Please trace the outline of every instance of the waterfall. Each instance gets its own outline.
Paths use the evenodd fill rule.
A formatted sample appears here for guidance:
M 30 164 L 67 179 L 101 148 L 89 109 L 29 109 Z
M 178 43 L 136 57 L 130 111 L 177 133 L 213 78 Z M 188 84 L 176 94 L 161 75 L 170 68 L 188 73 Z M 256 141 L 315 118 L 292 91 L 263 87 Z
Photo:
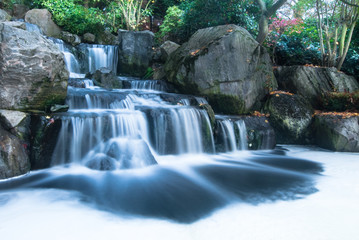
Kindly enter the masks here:
M 218 136 L 217 137 L 222 146 L 222 151 L 226 152 L 230 151 L 245 150 L 247 149 L 247 132 L 244 120 L 232 119 L 225 116 L 221 116 L 217 115 L 216 118 Z
M 101 45 L 81 44 L 76 47 L 70 45 L 59 39 L 52 38 L 48 37 L 58 46 L 59 50 L 63 52 L 67 68 L 70 73 L 70 78 L 84 78 L 86 73 L 93 72 L 102 67 L 110 68 L 115 75 L 117 71 L 118 55 L 118 47 L 111 45 Z

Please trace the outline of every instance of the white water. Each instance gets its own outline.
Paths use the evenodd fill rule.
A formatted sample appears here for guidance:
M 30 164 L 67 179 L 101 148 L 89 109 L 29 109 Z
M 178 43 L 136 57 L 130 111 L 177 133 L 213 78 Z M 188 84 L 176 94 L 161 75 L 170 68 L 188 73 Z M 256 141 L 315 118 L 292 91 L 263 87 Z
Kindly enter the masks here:
M 51 239 L 87 239 L 91 240 L 106 239 L 209 239 L 231 239 L 252 240 L 256 239 L 291 240 L 353 240 L 358 238 L 359 206 L 359 176 L 356 172 L 359 168 L 359 154 L 347 153 L 336 153 L 303 147 L 290 146 L 288 155 L 314 160 L 324 164 L 324 176 L 318 178 L 316 186 L 319 191 L 302 199 L 287 201 L 268 202 L 257 205 L 251 205 L 243 203 L 235 203 L 217 211 L 205 218 L 190 224 L 180 224 L 169 221 L 147 218 L 122 216 L 99 210 L 91 205 L 80 202 L 79 195 L 75 192 L 51 189 L 45 190 L 16 190 L 0 195 L 0 217 L 2 221 L 0 228 L 1 239 L 9 239 L 13 240 L 32 239 L 44 240 Z

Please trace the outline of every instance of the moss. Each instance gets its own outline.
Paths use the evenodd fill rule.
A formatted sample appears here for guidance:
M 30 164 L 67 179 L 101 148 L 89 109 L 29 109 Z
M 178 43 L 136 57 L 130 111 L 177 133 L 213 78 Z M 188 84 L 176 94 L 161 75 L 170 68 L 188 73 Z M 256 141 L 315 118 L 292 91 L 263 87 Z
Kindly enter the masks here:
M 243 101 L 238 98 L 239 97 L 222 94 L 209 94 L 206 96 L 208 100 L 214 111 L 214 112 L 222 114 L 233 115 L 238 115 L 246 113 L 244 101 Z

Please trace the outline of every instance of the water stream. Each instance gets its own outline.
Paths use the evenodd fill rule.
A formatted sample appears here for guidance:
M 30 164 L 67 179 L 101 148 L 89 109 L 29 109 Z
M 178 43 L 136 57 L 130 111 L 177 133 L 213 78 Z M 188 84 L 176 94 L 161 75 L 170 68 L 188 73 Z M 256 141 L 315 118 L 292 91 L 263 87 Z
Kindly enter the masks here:
M 34 171 L 24 176 L 0 182 L 0 206 L 5 207 L 24 192 L 44 193 L 59 197 L 56 201 L 66 201 L 73 199 L 88 207 L 106 211 L 122 216 L 141 218 L 155 218 L 184 223 L 192 223 L 209 216 L 215 211 L 231 204 L 243 203 L 256 205 L 270 201 L 299 199 L 316 192 L 315 181 L 322 168 L 319 163 L 288 156 L 285 149 L 247 152 L 247 131 L 243 120 L 231 120 L 229 116 L 215 116 L 224 148 L 221 153 L 217 153 L 209 116 L 201 106 L 208 103 L 203 98 L 166 92 L 167 87 L 160 81 L 144 80 L 127 77 L 118 77 L 118 81 L 126 82 L 128 87 L 124 89 L 106 89 L 94 86 L 93 82 L 85 77 L 86 72 L 106 67 L 116 72 L 117 60 L 117 50 L 115 46 L 90 45 L 82 45 L 75 51 L 58 40 L 54 41 L 64 53 L 67 66 L 71 73 L 67 101 L 69 112 L 56 114 L 52 117 L 61 120 L 62 125 L 56 147 L 52 159 L 52 168 Z M 87 60 L 78 56 L 88 56 Z

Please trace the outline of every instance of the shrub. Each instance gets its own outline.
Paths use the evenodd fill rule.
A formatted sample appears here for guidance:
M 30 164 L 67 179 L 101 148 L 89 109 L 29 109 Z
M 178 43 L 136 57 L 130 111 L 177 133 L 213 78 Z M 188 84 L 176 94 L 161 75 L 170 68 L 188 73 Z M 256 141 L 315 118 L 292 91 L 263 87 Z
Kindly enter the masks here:
M 84 6 L 77 4 L 75 0 L 64 0 L 60 1 L 46 0 L 39 0 L 35 3 L 49 10 L 53 15 L 54 21 L 65 30 L 74 33 L 81 35 L 87 32 L 90 32 L 95 34 L 98 33 L 104 24 L 104 18 L 100 9 L 94 8 L 85 8 Z
M 359 91 L 357 91 L 353 93 L 341 92 L 330 92 L 323 94 L 323 95 L 320 100 L 323 109 L 327 111 L 359 111 Z
M 175 38 L 179 35 L 180 30 L 183 25 L 183 23 L 182 19 L 184 11 L 178 8 L 180 7 L 177 6 L 173 6 L 168 8 L 163 23 L 160 27 L 160 31 L 158 32 L 156 37 L 162 40 L 162 41 L 171 40 L 177 42 L 179 41 Z

